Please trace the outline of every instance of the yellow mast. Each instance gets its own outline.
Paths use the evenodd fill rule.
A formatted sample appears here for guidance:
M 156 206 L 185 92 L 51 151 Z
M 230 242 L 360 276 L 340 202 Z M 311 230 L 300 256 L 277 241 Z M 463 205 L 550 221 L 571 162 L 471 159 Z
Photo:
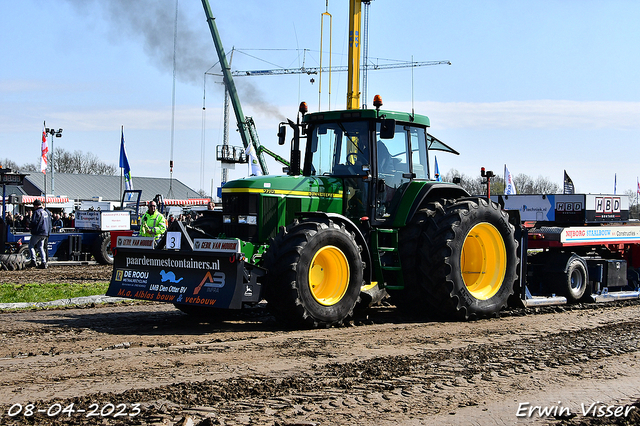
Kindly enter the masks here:
M 319 101 L 318 110 L 321 110 L 321 95 L 322 81 L 323 49 L 323 39 L 324 41 L 323 29 L 324 21 L 325 17 L 328 17 L 329 21 L 329 86 L 328 92 L 329 96 L 329 111 L 331 108 L 331 76 L 332 54 L 332 15 L 328 11 L 328 0 L 326 0 L 326 11 L 321 16 L 321 21 L 320 60 L 319 73 L 318 71 L 319 79 Z
M 349 38 L 348 61 L 348 74 L 347 97 L 347 109 L 360 109 L 360 89 L 359 84 L 360 62 L 360 53 L 361 17 L 361 0 L 350 0 L 349 21 Z

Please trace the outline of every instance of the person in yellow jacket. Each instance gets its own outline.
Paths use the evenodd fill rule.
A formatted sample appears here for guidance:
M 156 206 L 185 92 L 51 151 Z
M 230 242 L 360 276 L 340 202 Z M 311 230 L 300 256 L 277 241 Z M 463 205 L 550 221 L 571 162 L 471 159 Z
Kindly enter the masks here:
M 157 205 L 155 201 L 150 201 L 148 205 L 148 211 L 142 216 L 141 221 L 140 236 L 154 237 L 156 242 L 165 232 L 167 228 L 167 222 L 163 215 L 157 211 Z

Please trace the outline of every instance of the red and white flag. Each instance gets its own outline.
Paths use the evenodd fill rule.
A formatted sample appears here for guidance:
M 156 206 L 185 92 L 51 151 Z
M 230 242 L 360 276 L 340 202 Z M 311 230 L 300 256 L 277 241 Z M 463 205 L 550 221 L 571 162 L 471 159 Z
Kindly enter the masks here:
M 48 152 L 47 135 L 43 126 L 42 138 L 41 153 L 41 169 L 42 173 L 46 174 L 47 166 L 47 156 Z

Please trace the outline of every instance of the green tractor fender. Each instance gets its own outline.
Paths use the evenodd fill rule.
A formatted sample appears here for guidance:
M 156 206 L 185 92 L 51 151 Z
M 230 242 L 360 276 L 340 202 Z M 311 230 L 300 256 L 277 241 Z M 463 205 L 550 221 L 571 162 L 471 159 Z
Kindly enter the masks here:
M 442 182 L 422 181 L 412 181 L 404 192 L 395 214 L 392 225 L 395 228 L 400 228 L 409 223 L 418 210 L 424 206 L 429 202 L 444 199 L 456 199 L 471 196 L 466 190 L 455 184 Z
M 353 232 L 357 243 L 362 249 L 361 255 L 364 262 L 366 262 L 365 268 L 363 272 L 363 278 L 367 284 L 371 283 L 372 277 L 372 259 L 369 245 L 362 232 L 356 225 L 354 222 L 345 216 L 337 213 L 317 212 L 302 212 L 297 214 L 298 217 L 303 218 L 323 217 L 331 220 L 336 223 L 344 225 L 349 232 Z

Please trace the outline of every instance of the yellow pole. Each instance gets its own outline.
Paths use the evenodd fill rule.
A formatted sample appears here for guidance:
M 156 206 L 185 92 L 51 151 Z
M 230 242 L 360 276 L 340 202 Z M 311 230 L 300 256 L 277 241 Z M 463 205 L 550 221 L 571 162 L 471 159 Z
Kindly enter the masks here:
M 319 101 L 318 110 L 321 111 L 321 100 L 322 78 L 322 71 L 323 42 L 324 38 L 323 31 L 324 20 L 325 16 L 329 16 L 329 83 L 329 87 L 328 91 L 329 97 L 329 105 L 328 109 L 330 110 L 331 108 L 330 104 L 331 100 L 331 81 L 332 39 L 332 15 L 328 11 L 328 0 L 326 0 L 326 10 L 321 16 L 321 30 L 320 53 L 319 80 Z
M 348 62 L 348 75 L 347 98 L 347 109 L 359 109 L 360 105 L 360 90 L 359 85 L 360 63 L 360 53 L 361 17 L 361 0 L 350 0 L 349 21 L 349 39 Z

